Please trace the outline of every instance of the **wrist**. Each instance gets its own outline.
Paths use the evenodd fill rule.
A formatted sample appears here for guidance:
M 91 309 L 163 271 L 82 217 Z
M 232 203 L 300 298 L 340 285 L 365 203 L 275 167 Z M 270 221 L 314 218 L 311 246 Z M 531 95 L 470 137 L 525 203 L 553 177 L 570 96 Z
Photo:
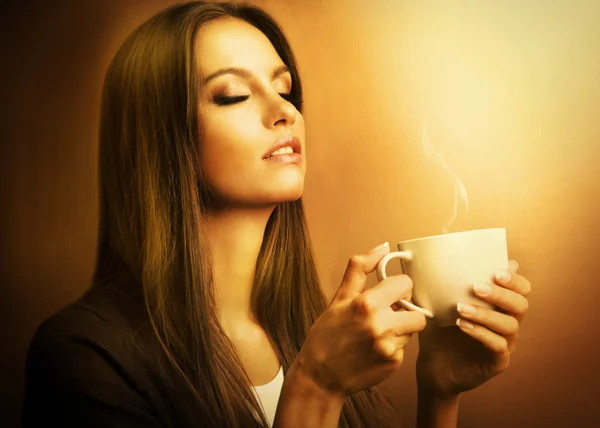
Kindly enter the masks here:
M 331 390 L 322 385 L 322 383 L 317 381 L 313 370 L 309 368 L 303 356 L 299 355 L 286 373 L 286 380 L 289 376 L 290 383 L 294 385 L 295 391 L 306 398 L 316 400 L 326 406 L 331 408 L 342 407 L 346 398 L 343 394 Z
M 330 392 L 320 386 L 301 365 L 294 362 L 287 371 L 278 404 L 273 428 L 303 428 L 307 426 L 325 428 L 334 428 L 338 426 L 340 417 L 345 400 L 344 396 Z
M 457 425 L 460 394 L 439 394 L 426 387 L 418 387 L 417 416 L 417 428 L 455 428 Z
M 421 356 L 419 355 L 416 366 L 416 378 L 417 388 L 419 395 L 428 400 L 434 400 L 437 402 L 451 401 L 460 397 L 460 393 L 458 389 L 453 390 L 452 386 L 445 382 L 440 382 L 438 374 L 435 370 L 432 370 L 431 365 L 421 362 Z

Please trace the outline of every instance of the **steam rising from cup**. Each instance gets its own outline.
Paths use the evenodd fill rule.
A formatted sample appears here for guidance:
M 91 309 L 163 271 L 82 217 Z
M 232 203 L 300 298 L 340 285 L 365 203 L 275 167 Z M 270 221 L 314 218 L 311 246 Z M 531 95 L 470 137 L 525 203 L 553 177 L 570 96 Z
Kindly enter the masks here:
M 450 177 L 454 183 L 454 195 L 452 211 L 449 220 L 441 229 L 443 233 L 448 233 L 451 227 L 457 219 L 458 215 L 458 211 L 459 199 L 464 203 L 464 211 L 461 218 L 464 218 L 467 214 L 469 207 L 467 192 L 463 183 L 457 175 L 452 172 L 445 162 L 444 155 L 445 150 L 450 146 L 453 141 L 451 141 L 445 144 L 437 150 L 433 147 L 429 138 L 427 127 L 423 123 L 422 130 L 422 147 L 427 159 L 436 165 L 441 167 Z

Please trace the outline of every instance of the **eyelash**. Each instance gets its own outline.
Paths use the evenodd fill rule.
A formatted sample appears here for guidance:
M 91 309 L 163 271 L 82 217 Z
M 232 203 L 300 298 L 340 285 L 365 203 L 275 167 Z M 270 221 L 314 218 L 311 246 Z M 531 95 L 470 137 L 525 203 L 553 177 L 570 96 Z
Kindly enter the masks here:
M 234 104 L 242 102 L 248 99 L 250 96 L 234 96 L 230 97 L 226 96 L 217 96 L 212 100 L 218 105 L 225 106 Z M 292 102 L 291 93 L 280 93 L 279 95 L 284 99 L 288 101 L 288 102 Z

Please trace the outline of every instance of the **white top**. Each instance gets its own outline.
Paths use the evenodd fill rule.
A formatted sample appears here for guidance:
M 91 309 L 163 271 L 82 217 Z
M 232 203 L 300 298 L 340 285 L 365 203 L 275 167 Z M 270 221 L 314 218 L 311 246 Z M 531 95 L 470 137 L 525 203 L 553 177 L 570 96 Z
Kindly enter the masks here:
M 261 404 L 270 426 L 273 426 L 274 418 L 284 379 L 283 368 L 281 365 L 280 368 L 274 379 L 266 384 L 258 386 L 254 386 L 253 390 L 258 399 Z

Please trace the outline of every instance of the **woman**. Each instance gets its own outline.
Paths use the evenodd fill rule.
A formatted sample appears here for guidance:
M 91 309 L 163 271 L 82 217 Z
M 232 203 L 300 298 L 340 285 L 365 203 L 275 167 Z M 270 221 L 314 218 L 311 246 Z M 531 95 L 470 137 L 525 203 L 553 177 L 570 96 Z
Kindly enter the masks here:
M 100 130 L 100 222 L 98 256 L 93 286 L 82 298 L 41 324 L 28 352 L 23 426 L 160 427 L 382 427 L 395 423 L 391 406 L 374 386 L 394 372 L 402 363 L 403 349 L 413 333 L 424 331 L 425 319 L 419 313 L 393 309 L 397 300 L 410 297 L 411 283 L 407 276 L 391 277 L 365 292 L 365 279 L 389 249 L 387 243 L 351 259 L 335 298 L 326 306 L 317 277 L 301 199 L 306 164 L 301 84 L 294 58 L 283 33 L 268 15 L 253 6 L 194 2 L 169 7 L 138 28 L 119 49 L 107 73 L 104 86 Z M 478 308 L 464 313 L 460 328 L 422 332 L 418 364 L 419 426 L 455 426 L 460 393 L 475 387 L 506 368 L 527 303 L 529 283 L 516 273 L 515 263 L 482 298 L 497 305 L 503 312 Z

